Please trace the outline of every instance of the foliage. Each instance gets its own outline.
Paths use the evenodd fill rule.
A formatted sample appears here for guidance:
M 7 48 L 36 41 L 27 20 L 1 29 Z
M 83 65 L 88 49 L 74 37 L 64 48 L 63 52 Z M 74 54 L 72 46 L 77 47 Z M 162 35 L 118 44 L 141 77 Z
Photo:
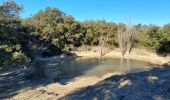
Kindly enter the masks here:
M 164 44 L 164 43 L 169 41 L 170 33 L 169 33 L 170 31 L 168 27 L 168 24 L 166 25 L 162 28 L 158 26 L 154 25 L 152 25 L 146 26 L 148 25 L 139 26 L 137 27 L 136 25 L 138 32 L 136 40 L 136 45 L 142 46 L 156 51 L 158 49 L 159 49 L 162 43 Z
M 108 34 L 108 39 L 107 44 L 111 46 L 115 46 L 117 44 L 116 42 L 117 26 L 115 23 L 109 23 L 104 20 L 100 20 L 96 21 L 89 21 L 81 22 L 81 25 L 85 28 L 86 32 L 86 34 L 84 38 L 83 43 L 85 45 L 89 45 L 93 46 L 101 44 L 102 37 L 106 37 Z
M 170 54 L 170 24 L 167 24 L 163 26 L 163 27 L 159 32 L 160 35 L 159 40 L 159 47 L 157 49 L 157 53 L 159 54 L 163 54 L 164 56 L 168 54 L 169 52 Z
M 34 29 L 33 34 L 39 36 L 40 39 L 49 42 L 57 47 L 61 49 L 65 49 L 67 50 L 81 45 L 81 42 L 84 35 L 84 31 L 80 24 L 76 21 L 74 19 L 72 16 L 66 16 L 66 14 L 59 10 L 54 8 L 50 8 L 48 7 L 43 11 L 41 10 L 36 14 L 32 17 L 28 19 L 24 22 L 25 25 L 29 25 L 34 27 Z
M 21 64 L 25 64 L 26 62 L 27 57 L 22 54 L 21 47 L 21 46 L 18 39 L 20 37 L 21 33 L 20 31 L 21 27 L 20 23 L 21 21 L 18 16 L 19 16 L 19 13 L 22 9 L 23 8 L 15 3 L 16 2 L 10 1 L 6 1 L 8 2 L 4 2 L 1 6 L 0 4 L 0 52 L 1 50 L 0 57 L 0 66 L 2 66 L 16 63 Z
M 12 1 L 5 1 L 0 6 L 0 66 L 10 65 L 14 64 L 21 65 L 27 65 L 31 59 L 35 51 L 43 45 L 40 45 L 44 43 L 49 44 L 47 52 L 53 53 L 51 55 L 58 54 L 62 52 L 68 52 L 78 47 L 83 45 L 92 46 L 97 46 L 102 44 L 102 41 L 106 40 L 107 47 L 118 47 L 119 42 L 117 38 L 118 38 L 118 30 L 121 26 L 123 31 L 126 31 L 128 27 L 124 24 L 116 24 L 112 22 L 107 22 L 104 20 L 77 22 L 72 16 L 66 14 L 58 9 L 54 8 L 48 7 L 44 10 L 41 10 L 34 15 L 29 18 L 25 19 L 21 19 L 19 15 L 22 10 L 22 6 L 18 5 Z M 148 49 L 155 51 L 159 54 L 167 55 L 170 51 L 170 24 L 167 24 L 162 27 L 154 25 L 143 25 L 139 24 L 134 26 L 137 32 L 137 33 L 134 39 L 134 46 L 139 48 L 144 47 Z

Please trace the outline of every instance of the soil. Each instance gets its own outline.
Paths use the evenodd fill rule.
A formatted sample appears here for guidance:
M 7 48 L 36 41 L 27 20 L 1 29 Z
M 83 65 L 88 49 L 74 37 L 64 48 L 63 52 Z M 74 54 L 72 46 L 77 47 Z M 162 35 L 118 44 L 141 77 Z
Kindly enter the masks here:
M 170 67 L 169 63 L 170 61 L 170 57 L 160 57 L 153 53 L 145 50 L 134 49 L 130 55 L 125 55 L 125 58 L 143 60 L 148 61 L 152 63 L 157 64 L 158 68 L 155 68 L 149 71 L 140 72 L 136 73 L 131 73 L 124 75 L 119 74 L 121 73 L 109 73 L 100 78 L 98 77 L 75 77 L 70 80 L 66 78 L 60 80 L 56 79 L 52 76 L 48 76 L 48 74 L 45 78 L 38 80 L 25 80 L 23 77 L 25 70 L 23 69 L 18 70 L 13 68 L 12 70 L 0 71 L 0 99 L 23 100 L 54 100 L 58 99 L 69 100 L 104 100 L 102 99 L 111 100 L 170 100 Z M 99 52 L 95 50 L 89 51 L 75 51 L 75 54 L 79 57 L 83 58 L 87 58 L 91 57 L 94 58 L 99 57 Z M 106 54 L 104 57 L 109 57 L 118 58 L 122 57 L 118 49 L 115 49 Z M 55 62 L 55 57 L 47 59 L 50 63 L 47 65 L 54 65 L 51 63 Z M 65 84 L 60 84 L 61 80 L 67 83 Z M 59 60 L 57 57 L 57 62 Z

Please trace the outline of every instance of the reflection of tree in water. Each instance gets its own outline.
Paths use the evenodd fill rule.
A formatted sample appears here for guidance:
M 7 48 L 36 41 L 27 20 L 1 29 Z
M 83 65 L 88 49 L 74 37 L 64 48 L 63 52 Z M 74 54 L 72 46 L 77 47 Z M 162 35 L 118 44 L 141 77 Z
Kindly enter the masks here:
M 125 58 L 121 58 L 120 61 L 120 69 L 119 69 L 121 73 L 125 73 L 126 71 L 126 73 L 130 71 L 130 63 L 129 58 L 123 59 Z

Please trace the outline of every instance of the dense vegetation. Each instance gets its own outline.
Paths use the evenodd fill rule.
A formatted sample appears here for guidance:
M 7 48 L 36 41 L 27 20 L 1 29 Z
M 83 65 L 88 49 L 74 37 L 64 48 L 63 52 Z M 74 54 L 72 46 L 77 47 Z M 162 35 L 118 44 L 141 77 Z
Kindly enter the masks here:
M 100 45 L 101 41 L 104 37 L 108 36 L 107 47 L 118 47 L 118 39 L 117 41 L 119 27 L 121 26 L 125 29 L 128 27 L 124 24 L 118 24 L 111 22 L 107 22 L 104 20 L 91 21 L 79 22 L 75 20 L 72 16 L 66 14 L 58 9 L 54 8 L 47 7 L 45 10 L 41 10 L 34 15 L 26 19 L 22 19 L 19 15 L 22 10 L 22 6 L 18 5 L 12 1 L 1 3 L 0 8 L 0 66 L 15 65 L 27 65 L 32 59 L 34 52 L 40 47 L 44 44 L 48 44 L 48 48 L 47 48 L 38 55 L 43 55 L 43 53 L 50 55 L 56 55 L 62 52 L 68 52 L 77 48 L 83 45 L 96 46 Z M 136 28 L 137 32 L 135 36 L 135 41 L 134 46 L 140 48 L 146 48 L 154 51 L 165 56 L 168 53 L 170 53 L 170 24 L 165 25 L 162 27 L 154 25 L 143 25 L 139 24 L 134 26 Z

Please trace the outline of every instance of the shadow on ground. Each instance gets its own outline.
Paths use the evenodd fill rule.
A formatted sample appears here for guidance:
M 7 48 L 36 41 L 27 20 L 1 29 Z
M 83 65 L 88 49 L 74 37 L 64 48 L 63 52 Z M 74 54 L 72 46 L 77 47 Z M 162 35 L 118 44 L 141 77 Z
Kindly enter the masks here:
M 91 66 L 94 66 L 99 63 L 91 63 L 89 66 L 82 70 L 77 74 L 74 76 L 67 77 L 61 74 L 59 78 L 58 76 L 59 74 L 56 73 L 61 71 L 56 67 L 55 66 L 46 68 L 46 76 L 44 78 L 36 80 L 28 80 L 24 78 L 24 76 L 27 71 L 27 70 L 20 68 L 13 68 L 11 67 L 3 69 L 0 69 L 0 100 L 3 99 L 8 99 L 16 95 L 17 95 L 20 90 L 28 88 L 30 89 L 34 89 L 40 86 L 44 86 L 48 85 L 52 83 L 59 83 L 63 85 L 67 84 L 72 78 L 83 75 L 84 73 L 92 68 Z M 42 94 L 46 93 L 49 94 L 54 94 L 55 96 L 58 94 L 50 93 L 49 93 L 46 91 L 41 90 Z M 52 62 L 55 63 L 59 63 L 57 62 Z M 67 72 L 69 71 L 64 71 Z M 64 73 L 59 73 L 62 74 Z
M 80 89 L 71 93 L 71 94 L 65 96 L 59 99 L 64 100 L 170 100 L 170 66 L 169 64 L 165 64 L 160 67 L 151 69 L 153 70 L 141 72 L 136 73 L 132 73 L 124 75 L 119 75 L 110 77 L 100 82 L 95 85 Z

